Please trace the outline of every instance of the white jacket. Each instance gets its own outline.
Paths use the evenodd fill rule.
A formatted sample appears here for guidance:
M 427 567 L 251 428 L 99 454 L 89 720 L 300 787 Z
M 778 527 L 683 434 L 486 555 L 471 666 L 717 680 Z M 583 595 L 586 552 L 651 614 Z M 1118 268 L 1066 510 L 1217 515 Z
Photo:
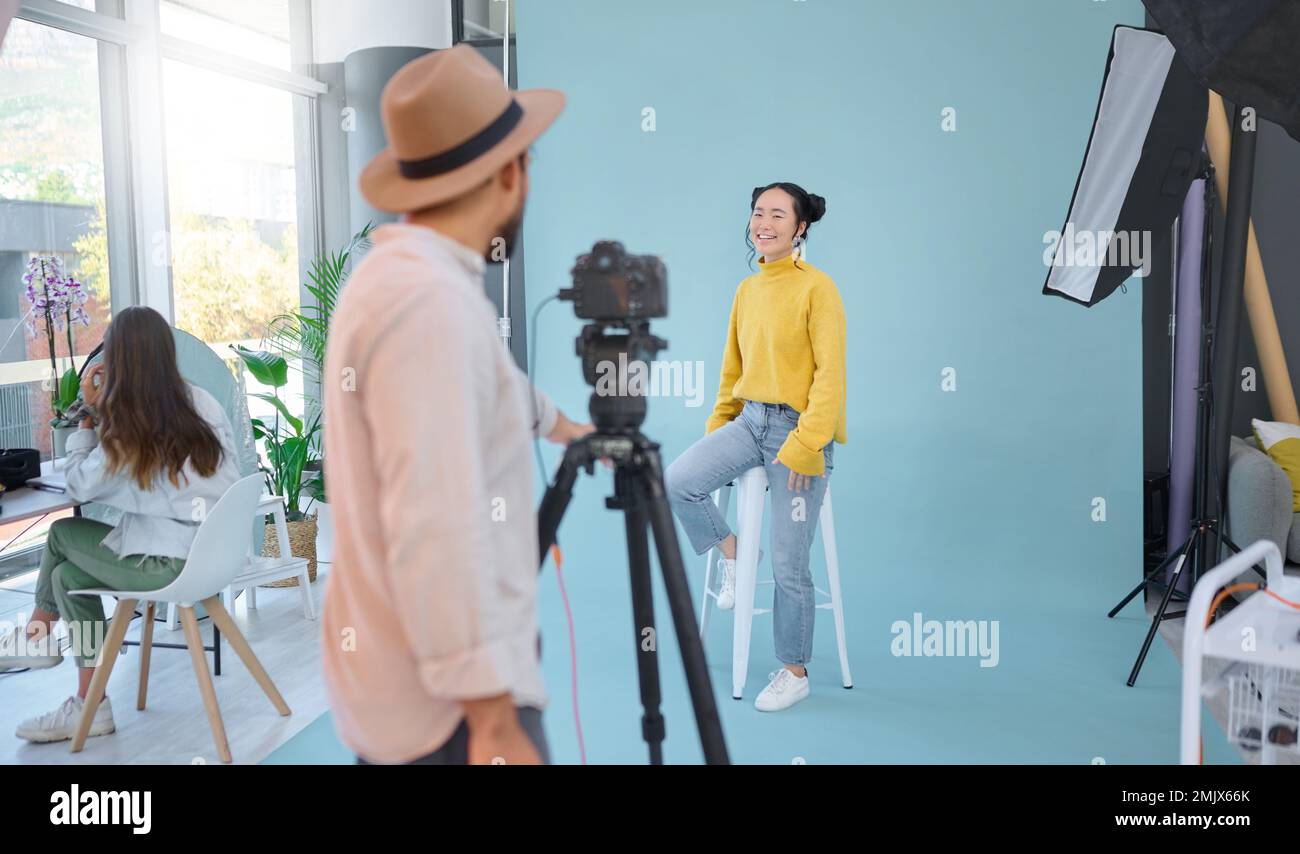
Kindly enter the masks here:
M 80 503 L 97 502 L 120 509 L 124 513 L 116 526 L 101 542 L 119 556 L 136 555 L 187 558 L 199 525 L 227 489 L 240 479 L 232 427 L 224 411 L 212 395 L 189 383 L 192 400 L 197 412 L 212 428 L 222 447 L 222 458 L 215 473 L 209 477 L 199 476 L 188 459 L 179 478 L 180 486 L 174 486 L 164 472 L 158 475 L 150 489 L 141 489 L 126 467 L 113 474 L 107 472 L 107 461 L 94 429 L 78 429 L 67 439 L 67 458 L 61 470 L 66 476 L 69 497 Z

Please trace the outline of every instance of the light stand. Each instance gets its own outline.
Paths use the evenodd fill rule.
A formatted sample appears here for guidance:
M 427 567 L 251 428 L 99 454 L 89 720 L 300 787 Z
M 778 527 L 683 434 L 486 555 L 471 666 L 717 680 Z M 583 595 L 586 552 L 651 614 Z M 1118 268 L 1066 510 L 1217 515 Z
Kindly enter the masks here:
M 1223 533 L 1219 509 L 1226 507 L 1227 451 L 1236 352 L 1245 261 L 1246 228 L 1249 218 L 1249 192 L 1237 194 L 1238 181 L 1250 182 L 1243 170 L 1253 171 L 1254 132 L 1250 133 L 1249 153 L 1238 161 L 1236 133 L 1234 139 L 1227 224 L 1227 243 L 1221 268 L 1218 323 L 1211 316 L 1212 226 L 1216 195 L 1213 182 L 1214 166 L 1205 159 L 1201 173 L 1206 185 L 1201 268 L 1201 317 L 1202 329 L 1197 391 L 1196 470 L 1191 531 L 1180 547 L 1173 551 L 1107 614 L 1111 618 L 1152 585 L 1165 586 L 1163 595 L 1126 684 L 1133 687 L 1162 621 L 1185 617 L 1185 611 L 1168 612 L 1168 606 L 1176 594 L 1183 601 L 1186 596 L 1175 591 L 1190 558 L 1193 584 L 1205 573 L 1208 555 L 1217 564 L 1223 543 L 1235 552 L 1242 550 Z M 1226 404 L 1216 407 L 1212 388 L 1226 389 Z M 1156 581 L 1172 563 L 1175 569 L 1166 583 Z M 1223 323 L 1228 334 L 1216 342 L 1216 326 Z M 1215 477 L 1215 490 L 1211 499 L 1209 476 Z M 1229 251 L 1235 235 L 1238 243 L 1235 254 Z M 1235 202 L 1237 220 L 1232 217 Z M 1235 289 L 1231 281 L 1235 269 Z M 1222 457 L 1212 459 L 1211 452 Z

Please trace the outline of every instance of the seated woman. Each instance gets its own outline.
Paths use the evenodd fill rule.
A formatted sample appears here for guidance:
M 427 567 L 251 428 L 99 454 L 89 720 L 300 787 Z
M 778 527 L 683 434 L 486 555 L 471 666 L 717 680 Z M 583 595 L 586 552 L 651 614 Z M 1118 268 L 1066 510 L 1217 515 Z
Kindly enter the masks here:
M 64 472 L 70 497 L 78 502 L 97 502 L 123 511 L 115 527 L 83 517 L 58 519 L 49 529 L 36 584 L 35 609 L 25 628 L 0 638 L 0 671 L 18 668 L 41 669 L 58 665 L 64 658 L 52 629 L 60 616 L 67 624 L 79 670 L 79 690 L 53 711 L 20 723 L 16 735 L 33 742 L 53 742 L 72 738 L 107 626 L 100 595 L 72 596 L 69 591 L 89 588 L 159 590 L 180 575 L 196 532 L 207 512 L 239 477 L 231 425 L 219 403 L 205 391 L 184 381 L 178 370 L 172 329 L 159 313 L 148 307 L 129 307 L 116 315 L 104 337 L 103 361 L 84 371 L 81 395 L 92 413 L 68 440 Z M 97 709 L 90 736 L 108 734 L 116 729 L 107 696 Z

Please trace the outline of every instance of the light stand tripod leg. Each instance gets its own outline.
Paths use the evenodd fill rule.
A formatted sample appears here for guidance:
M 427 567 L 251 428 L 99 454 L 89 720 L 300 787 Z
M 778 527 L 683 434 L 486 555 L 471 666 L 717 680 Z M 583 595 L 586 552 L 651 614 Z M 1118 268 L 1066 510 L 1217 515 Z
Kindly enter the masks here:
M 1113 618 L 1131 601 L 1140 593 L 1144 591 L 1148 585 L 1176 559 L 1187 551 L 1197 531 L 1195 527 L 1177 551 L 1172 552 L 1153 570 L 1126 596 L 1108 612 L 1108 617 Z
M 1200 527 L 1196 527 L 1184 548 L 1179 553 L 1180 559 L 1166 588 L 1160 604 L 1156 612 L 1127 682 L 1128 687 L 1132 687 L 1136 681 L 1150 647 L 1165 617 L 1167 608 L 1180 577 L 1188 562 L 1189 552 L 1204 544 L 1204 530 Z
M 642 495 L 657 549 L 658 557 L 706 763 L 711 764 L 730 764 L 701 641 L 699 637 L 685 570 L 670 508 L 663 485 L 662 466 L 657 446 L 652 445 L 642 450 L 641 483 Z
M 665 735 L 665 724 L 660 708 L 661 698 L 657 654 L 657 641 L 645 510 L 640 497 L 628 482 L 630 476 L 620 469 L 615 472 L 616 492 L 625 517 L 632 600 L 634 637 L 640 696 L 643 708 L 642 735 L 648 747 L 650 763 L 657 766 L 663 764 L 662 745 Z
M 1243 550 L 1231 540 L 1220 532 L 1219 535 L 1220 542 L 1226 545 L 1235 553 L 1239 553 Z M 1262 564 L 1256 564 L 1251 567 L 1261 578 L 1267 578 L 1266 572 Z

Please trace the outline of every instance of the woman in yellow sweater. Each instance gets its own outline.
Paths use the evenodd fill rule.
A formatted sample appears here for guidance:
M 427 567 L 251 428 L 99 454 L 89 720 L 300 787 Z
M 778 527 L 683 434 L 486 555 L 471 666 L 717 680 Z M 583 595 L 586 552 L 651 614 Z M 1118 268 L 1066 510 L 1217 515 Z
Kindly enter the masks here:
M 775 652 L 781 664 L 755 702 L 760 711 L 777 711 L 793 705 L 810 694 L 806 666 L 811 656 L 815 602 L 808 557 L 832 463 L 834 441 L 845 442 L 845 316 L 834 280 L 802 258 L 808 230 L 825 213 L 825 200 L 787 181 L 754 189 L 746 241 L 759 253 L 759 272 L 744 279 L 736 290 L 729 322 L 716 404 L 706 426 L 706 434 L 669 466 L 665 478 L 670 501 L 698 555 L 718 546 L 722 579 L 717 603 L 723 610 L 734 607 L 736 539 L 711 498 L 711 492 L 753 467 L 765 466 L 771 493 L 771 556 L 776 589 L 773 608 Z

